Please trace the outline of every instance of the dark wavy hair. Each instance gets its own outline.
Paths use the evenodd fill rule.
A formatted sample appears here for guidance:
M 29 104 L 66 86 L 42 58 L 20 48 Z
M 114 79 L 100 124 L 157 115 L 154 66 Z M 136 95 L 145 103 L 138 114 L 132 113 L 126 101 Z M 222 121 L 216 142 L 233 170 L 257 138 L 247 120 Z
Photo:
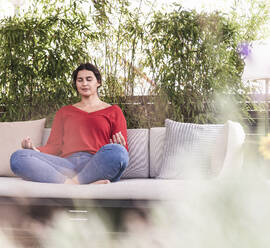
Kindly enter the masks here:
M 97 80 L 100 84 L 101 85 L 97 87 L 99 88 L 102 84 L 102 80 L 101 75 L 98 69 L 93 64 L 86 62 L 88 63 L 82 64 L 80 64 L 73 72 L 72 76 L 73 82 L 73 86 L 76 90 L 77 91 L 76 83 L 78 72 L 81 70 L 88 70 L 93 72 Z

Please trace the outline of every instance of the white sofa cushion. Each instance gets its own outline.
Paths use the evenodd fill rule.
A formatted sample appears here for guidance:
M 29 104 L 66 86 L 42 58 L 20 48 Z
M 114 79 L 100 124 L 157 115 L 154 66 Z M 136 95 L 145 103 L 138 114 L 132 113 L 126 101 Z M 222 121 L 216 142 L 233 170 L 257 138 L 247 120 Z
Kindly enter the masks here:
M 211 155 L 216 143 L 217 139 L 225 125 L 220 124 L 203 124 L 181 123 L 167 119 L 165 120 L 166 134 L 162 163 L 159 173 L 157 178 L 164 179 L 183 179 L 206 178 L 212 177 L 211 162 Z
M 38 146 L 41 144 L 45 122 L 46 119 L 42 119 L 38 120 L 29 121 L 9 122 L 0 122 L 0 134 L 1 138 L 0 151 L 0 156 L 1 160 L 0 165 L 0 176 L 14 176 L 10 168 L 10 157 L 12 153 L 21 148 L 21 142 L 23 138 L 29 136 L 35 145 Z
M 148 178 L 149 176 L 149 129 L 128 129 L 127 132 L 127 139 L 129 150 L 129 164 L 125 171 L 124 172 L 121 178 Z M 48 128 L 44 130 L 44 134 L 42 144 L 45 145 L 47 141 L 50 134 L 51 129 Z
M 227 121 L 223 126 L 218 135 L 212 152 L 211 151 L 210 161 L 209 165 L 210 165 L 212 176 L 224 177 L 230 175 L 235 175 L 241 169 L 243 162 L 243 147 L 245 136 L 244 130 L 240 124 L 236 122 L 231 121 Z M 156 127 L 150 129 L 150 177 L 154 178 L 158 178 L 162 165 L 162 161 L 164 149 L 166 133 L 166 127 Z

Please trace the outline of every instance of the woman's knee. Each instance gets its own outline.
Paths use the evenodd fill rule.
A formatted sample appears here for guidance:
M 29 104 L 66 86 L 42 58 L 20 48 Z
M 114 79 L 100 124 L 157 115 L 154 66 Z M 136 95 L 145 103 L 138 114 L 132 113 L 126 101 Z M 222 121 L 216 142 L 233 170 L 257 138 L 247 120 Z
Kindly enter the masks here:
M 116 163 L 121 165 L 121 168 L 125 169 L 128 165 L 129 159 L 129 155 L 125 147 L 119 144 L 108 144 L 102 147 L 104 152 L 106 152 L 106 155 L 111 161 L 115 161 Z
M 22 168 L 24 160 L 28 157 L 32 155 L 34 151 L 29 149 L 20 149 L 22 150 L 18 150 L 13 153 L 12 154 L 10 158 L 10 167 L 13 172 L 13 173 L 18 174 L 18 173 Z
M 10 158 L 11 161 L 15 161 L 22 158 L 23 157 L 31 156 L 35 151 L 30 149 L 22 149 L 18 150 L 13 153 L 12 154 Z
M 121 177 L 124 171 L 127 167 L 129 162 L 129 155 L 125 147 L 121 145 L 117 144 L 113 144 L 112 153 L 114 157 L 115 155 L 116 159 L 114 158 L 119 167 L 118 173 L 112 178 L 109 179 L 113 182 L 120 180 Z

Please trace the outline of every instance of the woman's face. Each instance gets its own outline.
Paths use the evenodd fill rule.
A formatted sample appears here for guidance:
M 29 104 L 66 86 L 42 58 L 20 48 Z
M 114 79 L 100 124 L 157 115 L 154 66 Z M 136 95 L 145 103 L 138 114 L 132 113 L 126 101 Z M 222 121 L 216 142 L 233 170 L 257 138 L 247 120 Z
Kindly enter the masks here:
M 94 73 L 91 71 L 87 70 L 83 69 L 85 70 L 80 70 L 77 75 L 76 84 L 77 89 L 79 94 L 82 96 L 86 97 L 97 94 L 97 88 L 101 85 L 97 80 Z

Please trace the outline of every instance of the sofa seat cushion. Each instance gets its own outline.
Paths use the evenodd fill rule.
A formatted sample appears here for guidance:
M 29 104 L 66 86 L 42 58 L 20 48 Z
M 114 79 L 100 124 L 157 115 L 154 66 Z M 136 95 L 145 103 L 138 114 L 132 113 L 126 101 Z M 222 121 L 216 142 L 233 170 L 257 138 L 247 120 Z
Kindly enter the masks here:
M 179 197 L 181 198 L 188 193 L 193 186 L 191 185 L 196 185 L 200 187 L 208 184 L 207 180 L 194 182 L 185 180 L 173 180 L 151 179 L 125 179 L 112 183 L 104 185 L 74 185 L 56 184 L 40 183 L 27 181 L 14 177 L 0 177 L 0 197 L 39 198 L 61 198 L 84 199 L 117 199 L 150 200 L 174 200 Z

